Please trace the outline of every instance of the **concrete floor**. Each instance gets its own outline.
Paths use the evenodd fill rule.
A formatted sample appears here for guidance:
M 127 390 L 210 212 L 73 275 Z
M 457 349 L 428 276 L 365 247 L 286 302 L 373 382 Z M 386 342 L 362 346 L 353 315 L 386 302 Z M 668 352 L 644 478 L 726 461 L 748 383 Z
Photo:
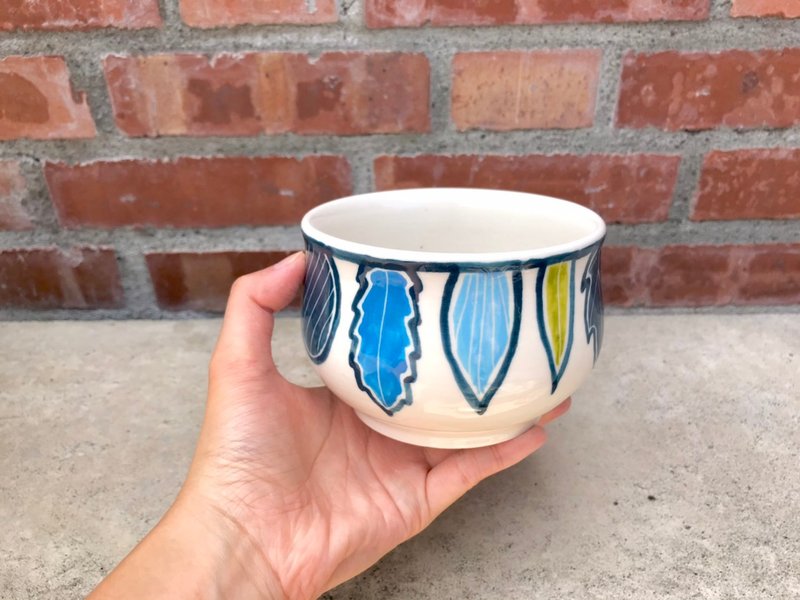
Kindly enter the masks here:
M 547 599 L 657 599 L 800 598 L 800 314 L 748 315 L 617 316 L 608 318 L 603 355 L 589 383 L 576 395 L 572 413 L 550 428 L 550 443 L 524 463 L 481 484 L 415 539 L 398 548 L 367 573 L 331 592 L 326 598 Z M 218 321 L 0 323 L 0 598 L 81 598 L 143 536 L 166 508 L 179 487 L 193 447 L 203 407 L 207 360 L 219 325 Z M 315 382 L 303 354 L 297 320 L 280 320 L 275 344 L 280 368 L 294 381 L 309 384 Z

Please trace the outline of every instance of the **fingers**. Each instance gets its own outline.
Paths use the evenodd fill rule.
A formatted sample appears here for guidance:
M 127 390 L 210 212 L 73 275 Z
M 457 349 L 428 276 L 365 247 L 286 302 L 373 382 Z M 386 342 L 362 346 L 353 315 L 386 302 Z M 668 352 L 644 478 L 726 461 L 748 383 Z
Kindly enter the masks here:
M 234 282 L 229 296 L 219 340 L 215 352 L 215 359 L 254 363 L 261 363 L 267 366 L 272 365 L 272 356 L 269 342 L 271 337 L 273 326 L 273 313 L 286 307 L 295 296 L 303 279 L 305 262 L 304 253 L 299 252 L 266 269 L 241 277 Z
M 431 470 L 426 483 L 428 498 L 433 514 L 437 515 L 454 502 L 471 488 L 484 479 L 517 463 L 531 454 L 543 445 L 546 439 L 546 432 L 536 425 L 514 439 L 491 446 L 456 451 Z
M 571 408 L 571 398 L 567 398 L 563 402 L 553 409 L 542 416 L 537 423 L 539 426 L 543 426 L 553 421 L 566 413 Z

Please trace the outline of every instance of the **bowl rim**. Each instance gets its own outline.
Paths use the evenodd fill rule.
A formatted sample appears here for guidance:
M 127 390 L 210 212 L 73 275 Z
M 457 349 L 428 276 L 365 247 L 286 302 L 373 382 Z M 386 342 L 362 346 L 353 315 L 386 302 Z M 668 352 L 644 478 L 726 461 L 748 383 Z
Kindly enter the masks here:
M 319 205 L 306 212 L 301 221 L 301 230 L 305 238 L 313 244 L 331 249 L 333 253 L 355 260 L 359 258 L 397 262 L 418 263 L 461 263 L 480 264 L 489 263 L 498 264 L 549 258 L 579 253 L 603 241 L 606 234 L 606 224 L 595 211 L 571 201 L 544 195 L 516 191 L 482 188 L 425 187 L 421 188 L 410 188 L 355 194 L 329 201 Z M 356 242 L 323 232 L 312 223 L 314 217 L 341 206 L 355 205 L 367 201 L 384 200 L 407 195 L 416 192 L 451 194 L 460 194 L 459 200 L 470 203 L 485 202 L 487 194 L 503 196 L 510 201 L 519 200 L 549 204 L 556 211 L 565 209 L 582 215 L 594 223 L 595 229 L 589 233 L 564 243 L 529 249 L 483 252 L 442 252 L 399 249 Z

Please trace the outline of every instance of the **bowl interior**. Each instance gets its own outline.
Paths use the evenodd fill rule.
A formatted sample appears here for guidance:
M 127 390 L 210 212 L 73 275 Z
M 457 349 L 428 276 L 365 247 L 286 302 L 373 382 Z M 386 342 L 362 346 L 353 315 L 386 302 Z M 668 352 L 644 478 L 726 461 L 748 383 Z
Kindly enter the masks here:
M 538 195 L 492 190 L 439 188 L 429 188 L 375 193 L 349 197 L 324 204 L 310 211 L 303 220 L 303 232 L 319 241 L 335 247 L 373 255 L 390 254 L 455 254 L 472 255 L 535 254 L 545 250 L 552 252 L 574 249 L 588 245 L 600 239 L 606 230 L 602 219 L 592 211 L 574 203 Z

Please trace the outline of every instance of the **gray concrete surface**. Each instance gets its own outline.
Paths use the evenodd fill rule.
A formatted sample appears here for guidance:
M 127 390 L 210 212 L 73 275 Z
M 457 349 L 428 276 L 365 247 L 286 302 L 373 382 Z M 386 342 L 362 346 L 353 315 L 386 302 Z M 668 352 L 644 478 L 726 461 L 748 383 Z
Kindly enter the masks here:
M 597 370 L 575 399 L 572 413 L 551 427 L 549 444 L 522 464 L 481 484 L 419 536 L 395 550 L 365 574 L 331 592 L 326 598 L 547 599 L 709 599 L 800 598 L 800 314 L 621 316 L 608 318 L 605 346 Z M 151 528 L 178 489 L 191 453 L 203 406 L 206 364 L 219 322 L 208 321 L 0 323 L 0 598 L 81 598 Z M 275 344 L 280 368 L 293 380 L 309 385 L 314 381 L 304 357 L 296 318 L 280 320 Z
M 0 231 L 0 249 L 33 246 L 99 244 L 113 246 L 117 251 L 126 301 L 124 308 L 97 311 L 16 309 L 0 314 L 0 319 L 184 318 L 198 315 L 189 311 L 174 313 L 158 308 L 144 260 L 143 252 L 300 249 L 301 240 L 296 227 L 236 227 L 221 229 L 61 229 L 49 198 L 41 166 L 44 161 L 87 162 L 102 159 L 131 158 L 161 159 L 182 156 L 235 156 L 343 154 L 351 161 L 354 193 L 373 190 L 372 160 L 379 154 L 403 154 L 650 153 L 682 154 L 682 160 L 668 222 L 609 226 L 608 244 L 658 246 L 670 244 L 799 242 L 800 232 L 794 220 L 724 221 L 693 222 L 688 219 L 704 155 L 712 149 L 800 147 L 800 129 L 720 129 L 696 132 L 665 132 L 654 129 L 621 129 L 614 126 L 622 60 L 627 51 L 710 51 L 796 47 L 800 42 L 800 29 L 794 19 L 732 19 L 729 0 L 712 0 L 710 19 L 696 22 L 597 23 L 536 26 L 498 26 L 397 29 L 368 29 L 364 23 L 364 2 L 346 0 L 339 1 L 339 23 L 321 26 L 250 26 L 203 30 L 186 26 L 179 17 L 179 0 L 160 0 L 164 28 L 134 31 L 105 29 L 83 32 L 5 32 L 0 35 L 0 56 L 53 54 L 65 56 L 76 90 L 85 91 L 98 129 L 98 137 L 79 141 L 47 140 L 13 140 L 0 143 L 0 159 L 20 160 L 30 189 L 23 202 L 36 219 L 37 229 L 24 232 Z M 315 54 L 327 51 L 394 51 L 426 53 L 431 65 L 431 132 L 416 134 L 339 136 L 282 134 L 265 136 L 129 138 L 115 126 L 101 64 L 104 55 L 118 53 L 145 54 L 182 51 L 207 53 L 287 50 Z M 559 49 L 563 48 L 599 48 L 603 54 L 593 127 L 579 130 L 477 131 L 457 132 L 450 119 L 451 65 L 455 52 L 506 49 Z

